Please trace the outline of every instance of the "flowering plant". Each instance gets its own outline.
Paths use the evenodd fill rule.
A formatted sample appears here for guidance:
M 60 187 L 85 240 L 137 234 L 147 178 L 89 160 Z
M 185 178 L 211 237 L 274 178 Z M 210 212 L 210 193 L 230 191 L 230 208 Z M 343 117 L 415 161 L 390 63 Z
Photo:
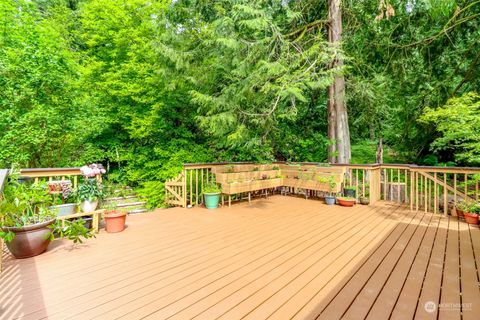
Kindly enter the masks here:
M 91 178 L 96 176 L 99 175 L 106 173 L 106 171 L 103 166 L 102 164 L 97 164 L 93 163 L 93 164 L 82 166 L 80 169 L 81 173 L 87 178 Z

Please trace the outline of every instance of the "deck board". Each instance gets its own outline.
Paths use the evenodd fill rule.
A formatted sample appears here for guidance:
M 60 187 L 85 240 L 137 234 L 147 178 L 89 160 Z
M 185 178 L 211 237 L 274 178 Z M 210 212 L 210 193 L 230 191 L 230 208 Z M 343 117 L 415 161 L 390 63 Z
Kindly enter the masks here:
M 351 208 L 324 205 L 320 201 L 281 196 L 272 197 L 246 202 L 212 211 L 200 208 L 187 209 L 176 208 L 128 217 L 128 228 L 120 234 L 108 234 L 103 231 L 96 237 L 77 247 L 62 241 L 55 241 L 47 252 L 35 258 L 16 260 L 5 254 L 0 290 L 0 319 L 303 319 L 334 319 L 345 318 L 400 319 L 436 317 L 436 313 L 422 312 L 425 301 L 449 303 L 460 302 L 473 304 L 463 310 L 463 319 L 474 319 L 479 312 L 480 299 L 478 262 L 480 258 L 480 230 L 451 218 L 411 211 L 407 207 L 385 202 Z M 460 318 L 460 311 L 444 310 L 438 315 L 442 318 Z

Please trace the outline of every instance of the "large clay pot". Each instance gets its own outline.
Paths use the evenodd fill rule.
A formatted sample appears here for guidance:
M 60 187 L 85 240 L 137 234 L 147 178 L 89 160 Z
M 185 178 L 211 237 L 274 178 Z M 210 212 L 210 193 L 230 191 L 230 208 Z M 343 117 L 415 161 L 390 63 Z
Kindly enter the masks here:
M 125 228 L 125 224 L 127 213 L 123 211 L 106 211 L 104 217 L 105 217 L 106 227 L 106 231 L 110 233 L 114 233 L 123 231 Z
M 12 241 L 6 243 L 9 250 L 16 258 L 27 258 L 39 255 L 46 250 L 50 242 L 50 238 L 52 231 L 48 226 L 54 223 L 56 219 L 53 219 L 48 221 L 19 228 L 15 227 L 2 227 L 6 231 L 12 231 L 15 235 Z
M 87 213 L 95 211 L 98 205 L 98 200 L 92 201 L 91 201 L 85 200 L 87 201 L 83 201 L 80 205 L 82 212 Z
M 457 216 L 459 219 L 463 219 L 465 218 L 464 213 L 463 211 L 457 208 L 456 209 Z

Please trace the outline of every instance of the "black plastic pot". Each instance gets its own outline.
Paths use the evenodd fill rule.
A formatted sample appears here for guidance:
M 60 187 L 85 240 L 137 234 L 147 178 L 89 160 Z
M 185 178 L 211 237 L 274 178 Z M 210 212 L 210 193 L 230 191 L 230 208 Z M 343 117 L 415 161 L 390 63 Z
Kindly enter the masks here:
M 356 198 L 356 191 L 353 189 L 348 189 L 344 188 L 343 191 L 344 196 L 347 197 Z

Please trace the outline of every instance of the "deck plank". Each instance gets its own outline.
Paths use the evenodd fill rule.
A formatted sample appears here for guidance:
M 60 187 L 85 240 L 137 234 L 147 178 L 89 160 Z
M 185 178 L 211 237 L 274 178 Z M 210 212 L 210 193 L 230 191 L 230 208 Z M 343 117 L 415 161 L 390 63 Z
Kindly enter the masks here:
M 389 318 L 396 304 L 401 292 L 404 288 L 405 282 L 414 265 L 415 260 L 428 261 L 428 253 L 431 249 L 436 229 L 439 219 L 433 216 L 419 226 L 416 233 L 416 237 L 412 238 L 410 242 L 395 266 L 388 276 L 388 278 L 368 314 L 367 319 L 384 319 Z M 409 291 L 407 295 L 415 297 L 416 292 Z M 412 280 L 421 284 L 423 277 Z M 424 255 L 422 249 L 428 252 Z M 416 298 L 414 298 L 413 302 L 416 303 Z M 403 317 L 408 318 L 404 313 Z M 420 246 L 425 243 L 425 247 Z M 420 272 L 425 270 L 423 267 Z
M 409 250 L 416 250 L 426 230 L 423 224 L 425 221 L 429 221 L 431 217 L 430 215 L 425 215 L 415 223 L 410 224 L 402 237 L 401 236 L 390 252 L 386 256 L 383 262 L 373 273 L 368 281 L 357 295 L 354 302 L 350 305 L 343 316 L 346 319 L 352 319 L 365 318 L 370 310 L 375 301 L 388 280 L 390 276 L 401 259 Z
M 474 320 L 479 318 L 480 310 L 480 291 L 478 275 L 476 267 L 476 263 L 473 250 L 472 249 L 472 243 L 470 233 L 470 229 L 468 225 L 462 223 L 459 224 L 460 242 L 460 263 L 461 285 L 462 320 Z
M 377 270 L 387 258 L 390 253 L 396 248 L 398 241 L 403 242 L 407 241 L 413 233 L 417 224 L 420 222 L 423 217 L 423 213 L 418 213 L 406 223 L 399 223 L 393 233 L 383 243 L 379 250 L 375 251 L 369 258 L 366 263 L 362 265 L 352 278 L 350 278 L 347 284 L 341 288 L 341 289 L 330 301 L 327 299 L 328 304 L 319 314 L 318 319 L 337 319 L 341 318 L 355 300 L 358 294 L 370 279 L 376 269 Z
M 437 319 L 438 312 L 438 308 L 429 309 L 429 312 L 425 308 L 426 303 L 433 303 L 434 305 L 438 305 L 440 298 L 444 261 L 447 239 L 449 220 L 448 218 L 441 220 L 438 227 L 437 233 L 423 282 L 420 295 L 415 312 L 415 319 L 420 320 Z
M 108 234 L 103 231 L 82 245 L 75 246 L 56 240 L 47 253 L 31 259 L 16 260 L 6 255 L 0 281 L 0 319 L 139 319 L 147 317 L 153 319 L 315 319 L 364 318 L 381 319 L 385 318 L 408 319 L 414 316 L 420 319 L 436 318 L 437 313 L 425 313 L 423 306 L 426 301 L 450 302 L 456 294 L 459 302 L 472 303 L 472 309 L 463 308 L 463 319 L 473 319 L 479 314 L 480 296 L 479 286 L 480 230 L 457 220 L 410 211 L 408 207 L 380 201 L 374 205 L 349 208 L 325 205 L 317 200 L 273 195 L 267 199 L 254 200 L 251 204 L 245 202 L 213 211 L 200 208 L 159 210 L 155 213 L 129 216 L 127 230 L 118 234 Z M 439 317 L 460 318 L 460 310 L 440 310 Z
M 223 288 L 223 296 L 227 295 L 231 292 L 237 292 L 238 285 L 243 286 L 245 283 L 256 282 L 260 279 L 264 281 L 270 279 L 275 273 L 271 271 L 280 265 L 297 264 L 300 259 L 305 256 L 311 256 L 318 248 L 335 239 L 345 230 L 338 228 L 342 216 L 338 216 L 326 231 L 316 227 L 311 229 L 312 237 L 308 236 L 307 229 L 303 232 L 307 237 L 308 241 L 302 241 L 298 244 L 283 236 L 284 243 L 276 246 L 275 256 L 268 255 L 259 260 L 251 260 L 256 257 L 250 255 L 242 264 L 237 266 L 234 272 L 228 274 L 224 277 L 220 277 L 222 273 L 215 272 L 215 279 L 213 279 L 205 285 L 204 279 L 193 287 L 193 293 L 187 295 L 183 292 L 179 292 L 178 296 L 169 295 L 161 298 L 155 298 L 155 292 L 152 292 L 148 299 L 142 302 L 135 303 L 128 308 L 139 307 L 131 313 L 126 313 L 122 317 L 127 319 L 131 317 L 139 318 L 153 314 L 160 310 L 161 316 L 169 317 L 175 314 L 179 310 Z M 113 311 L 115 315 L 121 313 L 118 309 Z M 112 312 L 108 312 L 105 316 L 110 317 Z M 223 273 L 230 270 L 222 270 Z
M 422 287 L 434 246 L 435 241 L 437 240 L 438 230 L 440 223 L 444 218 L 440 217 L 434 217 L 417 254 L 409 272 L 406 278 L 391 315 L 391 319 L 398 320 L 414 318 L 417 306 L 417 302 L 420 297 Z
M 459 307 L 461 302 L 460 295 L 460 282 L 459 247 L 459 222 L 455 219 L 449 219 L 449 226 L 447 238 L 447 244 L 446 248 L 441 291 L 440 305 L 449 306 L 453 307 L 448 307 L 438 308 L 438 320 L 456 320 L 461 319 L 460 311 Z

